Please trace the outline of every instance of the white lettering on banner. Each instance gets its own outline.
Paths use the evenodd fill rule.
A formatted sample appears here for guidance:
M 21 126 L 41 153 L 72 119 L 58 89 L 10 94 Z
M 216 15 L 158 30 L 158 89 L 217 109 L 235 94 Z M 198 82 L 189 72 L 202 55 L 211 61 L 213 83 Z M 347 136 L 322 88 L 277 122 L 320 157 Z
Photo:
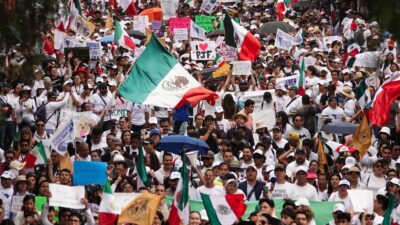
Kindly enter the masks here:
M 194 60 L 214 60 L 216 57 L 216 45 L 215 41 L 192 41 L 191 44 L 191 59 Z
M 293 37 L 283 31 L 278 28 L 276 35 L 275 46 L 278 48 L 290 51 L 292 47 Z
M 213 12 L 215 6 L 217 5 L 219 1 L 217 0 L 204 0 L 201 6 L 201 10 L 202 10 L 207 13 L 210 14 Z
M 251 61 L 235 61 L 230 63 L 233 65 L 232 74 L 233 75 L 250 75 L 252 72 L 252 65 Z
M 127 110 L 125 109 L 118 109 L 114 110 L 111 114 L 111 119 L 114 120 L 118 120 L 122 117 L 126 117 L 127 115 Z
M 378 66 L 379 62 L 379 58 L 380 54 L 378 51 L 373 51 L 375 52 L 367 52 L 358 54 L 354 57 L 356 57 L 355 63 L 354 61 L 353 67 L 358 66 L 358 67 L 371 68 L 375 68 Z
M 276 81 L 277 85 L 278 83 L 282 83 L 286 86 L 296 85 L 298 83 L 299 75 L 294 75 L 290 76 L 281 78 L 277 78 Z
M 171 18 L 176 16 L 176 12 L 178 8 L 179 2 L 179 0 L 161 0 L 161 5 L 163 13 L 163 20 L 167 20 Z
M 55 184 L 49 184 L 49 189 L 52 194 L 52 196 L 49 200 L 49 205 L 52 206 L 56 206 L 75 209 L 84 209 L 85 205 L 81 204 L 81 199 L 85 197 L 85 191 L 84 186 L 71 186 Z
M 23 204 L 23 202 L 24 196 L 19 196 L 15 195 L 12 197 L 11 212 L 16 213 L 21 211 Z
M 175 41 L 179 41 L 188 40 L 188 29 L 184 28 L 175 28 L 174 31 L 174 39 Z

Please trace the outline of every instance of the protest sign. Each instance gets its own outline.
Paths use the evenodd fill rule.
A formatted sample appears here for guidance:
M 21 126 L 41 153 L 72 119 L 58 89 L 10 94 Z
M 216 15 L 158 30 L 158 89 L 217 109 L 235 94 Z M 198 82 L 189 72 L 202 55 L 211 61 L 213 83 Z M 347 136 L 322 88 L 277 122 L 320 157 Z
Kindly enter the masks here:
M 230 62 L 235 61 L 238 59 L 237 54 L 237 49 L 224 44 L 221 44 L 221 46 L 219 52 L 222 57 L 223 57 L 224 61 Z
M 73 111 L 65 109 L 61 109 L 60 111 L 59 124 L 67 123 L 71 118 L 72 120 L 72 117 L 74 113 Z
M 120 214 L 121 214 L 123 208 L 129 204 L 135 197 L 139 195 L 139 193 L 125 193 L 117 192 L 113 194 L 113 199 L 110 206 L 113 212 L 113 213 Z
M 85 19 L 79 15 L 70 14 L 70 29 L 76 32 L 84 37 L 89 37 L 91 33 L 91 32 L 87 24 Z
M 232 75 L 250 75 L 252 71 L 252 65 L 251 61 L 235 61 L 231 62 L 232 66 L 233 64 Z
M 214 30 L 214 26 L 213 24 L 216 20 L 217 18 L 214 16 L 202 16 L 196 15 L 195 18 L 195 23 L 204 29 L 206 33 L 207 33 Z
M 215 7 L 218 3 L 220 1 L 216 0 L 203 0 L 201 7 L 201 11 L 202 10 L 208 14 L 211 14 L 213 11 Z
M 70 120 L 60 125 L 57 129 L 55 133 L 51 136 L 49 140 L 51 145 L 53 149 L 57 151 L 60 155 L 65 156 L 63 155 L 67 152 L 67 148 L 68 144 L 74 140 L 73 137 L 73 131 L 74 127 L 72 118 Z
M 12 198 L 11 208 L 11 212 L 16 213 L 21 211 L 22 209 L 24 196 L 20 196 L 14 195 Z
M 283 31 L 278 28 L 276 35 L 275 44 L 276 47 L 280 49 L 283 49 L 289 51 L 291 50 L 292 46 L 293 37 Z
M 191 20 L 190 35 L 192 39 L 195 38 L 203 40 L 207 40 L 207 38 L 205 34 L 205 30 L 194 22 L 192 21 Z
M 353 66 L 353 67 L 358 66 L 358 67 L 371 68 L 375 68 L 378 66 L 379 62 L 379 56 L 381 54 L 377 51 L 373 51 L 375 52 L 367 52 L 358 54 L 354 57 L 356 58 L 354 63 Z
M 257 108 L 261 109 L 261 104 L 263 101 L 263 96 L 265 91 L 246 91 L 244 92 L 240 92 L 232 93 L 237 99 L 237 103 L 238 107 L 243 108 L 244 106 L 244 102 L 249 99 L 253 100 L 255 103 L 255 108 Z
M 63 48 L 64 40 L 67 35 L 65 32 L 57 31 L 59 30 L 54 30 L 54 49 L 58 49 L 62 50 Z
M 174 41 L 179 41 L 188 40 L 188 29 L 184 28 L 177 28 L 175 29 L 174 30 Z
M 90 132 L 90 118 L 92 114 L 92 112 L 73 112 L 73 118 L 72 116 L 74 129 L 73 134 L 75 138 L 77 138 L 87 136 Z
M 179 28 L 183 28 L 190 29 L 190 25 L 191 21 L 190 17 L 181 17 L 179 18 L 170 18 L 169 21 L 169 30 L 172 34 L 174 30 L 174 29 Z
M 163 13 L 163 20 L 167 20 L 171 18 L 176 16 L 176 12 L 178 8 L 179 4 L 179 0 L 161 0 L 161 6 Z
M 282 83 L 286 86 L 296 85 L 298 83 L 297 81 L 299 77 L 299 75 L 294 75 L 290 76 L 281 78 L 277 78 L 276 80 L 276 84 L 281 83 Z
M 192 41 L 191 44 L 191 59 L 194 60 L 214 60 L 216 57 L 216 49 L 215 51 L 216 46 L 215 41 Z
M 316 60 L 317 59 L 312 56 L 307 56 L 309 57 L 304 57 L 305 68 L 306 68 L 311 65 L 314 66 L 315 66 Z
M 47 197 L 43 196 L 35 196 L 35 206 L 38 211 L 41 212 L 44 206 L 47 202 Z
M 373 213 L 373 192 L 370 190 L 348 190 L 348 194 L 350 198 L 353 208 L 354 212 L 358 213 L 362 213 L 366 209 L 369 214 Z
M 158 20 L 153 20 L 151 25 L 151 29 L 156 35 L 160 36 L 162 24 L 162 22 Z
M 276 120 L 275 111 L 272 109 L 261 110 L 259 109 L 255 109 L 252 114 L 253 120 L 253 127 L 255 128 L 257 123 L 261 122 L 265 122 L 269 130 L 273 128 L 275 125 Z M 269 119 L 266 119 L 267 118 Z
M 89 55 L 90 59 L 89 61 L 91 68 L 95 68 L 98 62 L 100 62 L 101 55 L 102 53 L 101 48 L 101 44 L 100 42 L 92 41 L 87 41 L 86 44 L 89 50 Z
M 133 22 L 134 26 L 134 30 L 135 30 L 142 32 L 144 34 L 146 34 L 146 29 L 148 26 L 149 20 L 148 16 L 134 16 L 134 20 Z
M 64 55 L 68 55 L 68 53 L 72 52 L 73 56 L 73 58 L 77 58 L 83 63 L 89 63 L 90 57 L 89 52 L 89 48 L 87 47 L 74 47 L 70 48 L 68 47 L 64 48 Z
M 332 43 L 334 41 L 340 41 L 338 42 L 342 43 L 342 37 L 340 36 L 323 36 L 323 42 L 325 46 L 326 46 L 328 42 Z
M 81 199 L 85 198 L 85 191 L 84 186 L 73 186 L 61 185 L 53 183 L 49 184 L 49 189 L 52 194 L 52 196 L 49 200 L 49 205 L 52 206 L 56 206 L 75 209 L 84 209 L 85 207 L 86 206 L 81 203 Z
M 292 45 L 298 45 L 302 43 L 303 42 L 302 31 L 303 33 L 302 29 L 302 27 L 298 32 L 293 38 L 292 41 Z
M 84 42 L 83 42 L 79 40 L 74 37 L 67 35 L 65 35 L 64 38 L 61 49 L 59 50 L 64 50 L 64 48 L 69 48 L 82 47 L 86 47 Z
M 107 163 L 103 162 L 80 161 L 79 161 L 74 161 L 74 169 L 73 184 L 76 185 L 85 185 L 96 184 L 103 185 L 106 181 Z

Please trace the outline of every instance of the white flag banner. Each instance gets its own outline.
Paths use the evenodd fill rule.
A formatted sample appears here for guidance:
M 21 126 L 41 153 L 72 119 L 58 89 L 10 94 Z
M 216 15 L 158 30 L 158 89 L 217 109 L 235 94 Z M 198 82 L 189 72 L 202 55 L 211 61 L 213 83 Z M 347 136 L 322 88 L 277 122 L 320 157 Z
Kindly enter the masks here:
M 134 16 L 134 22 L 133 20 L 134 26 L 134 30 L 135 30 L 142 32 L 144 34 L 146 34 L 146 28 L 148 28 L 149 20 L 148 16 Z
M 168 20 L 172 17 L 176 17 L 176 12 L 178 8 L 179 4 L 179 0 L 161 0 L 161 6 L 163 13 L 163 20 Z
M 85 198 L 85 190 L 84 186 L 71 186 L 56 184 L 49 184 L 49 189 L 52 194 L 52 196 L 49 200 L 49 205 L 52 206 L 56 206 L 75 209 L 84 209 L 85 207 L 86 206 L 81 203 L 81 199 Z
M 276 35 L 275 44 L 276 47 L 280 49 L 283 49 L 289 51 L 291 50 L 292 46 L 293 37 L 290 35 L 286 33 L 278 28 Z
M 191 21 L 190 34 L 191 38 L 195 38 L 203 40 L 207 40 L 205 33 L 205 30 L 195 23 L 196 22 Z
M 302 34 L 303 33 L 302 29 L 302 27 L 294 37 L 293 37 L 292 41 L 292 45 L 298 45 L 302 43 L 303 43 L 303 39 Z
M 251 61 L 235 61 L 230 63 L 233 65 L 232 74 L 233 75 L 251 75 L 252 71 L 252 65 Z
M 375 68 L 378 66 L 379 62 L 379 58 L 380 54 L 378 51 L 373 51 L 375 52 L 367 52 L 358 54 L 354 57 L 356 57 L 355 63 L 354 61 L 353 67 L 358 66 L 358 67 L 371 68 Z
M 63 156 L 67 151 L 67 149 L 68 143 L 73 142 L 74 138 L 73 137 L 73 131 L 74 129 L 72 117 L 70 120 L 60 125 L 57 129 L 55 133 L 51 136 L 49 140 L 52 147 L 55 150 L 61 155 Z

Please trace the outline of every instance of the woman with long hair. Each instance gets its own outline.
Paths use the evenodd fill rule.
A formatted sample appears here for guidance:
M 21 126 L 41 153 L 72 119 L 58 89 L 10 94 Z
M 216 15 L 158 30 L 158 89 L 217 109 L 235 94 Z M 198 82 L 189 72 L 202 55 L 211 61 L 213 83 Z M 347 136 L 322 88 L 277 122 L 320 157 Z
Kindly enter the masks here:
M 131 143 L 131 131 L 129 130 L 125 130 L 123 131 L 122 132 L 121 136 L 122 144 L 122 148 L 129 147 Z
M 339 183 L 341 179 L 340 175 L 336 173 L 332 174 L 329 178 L 328 187 L 328 193 L 327 191 L 328 197 L 333 193 L 338 191 L 339 189 Z
M 234 115 L 236 114 L 237 110 L 237 106 L 235 101 L 234 100 L 233 96 L 230 94 L 226 94 L 222 101 L 222 106 L 224 110 L 224 118 L 228 120 L 232 120 Z
M 284 133 L 291 128 L 291 125 L 289 123 L 287 114 L 284 111 L 280 111 L 276 113 L 276 121 L 275 126 L 278 126 L 281 130 L 282 134 L 286 134 Z

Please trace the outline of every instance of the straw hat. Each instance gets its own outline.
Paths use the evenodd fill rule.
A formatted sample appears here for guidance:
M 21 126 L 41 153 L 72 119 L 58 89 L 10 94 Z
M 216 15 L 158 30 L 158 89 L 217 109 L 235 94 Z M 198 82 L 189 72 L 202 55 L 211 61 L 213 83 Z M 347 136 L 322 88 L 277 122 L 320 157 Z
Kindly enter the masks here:
M 355 96 L 354 92 L 352 91 L 351 87 L 347 86 L 343 86 L 345 87 L 338 88 L 337 91 L 341 94 L 349 98 L 353 99 Z
M 249 121 L 248 120 L 248 117 L 242 112 L 238 112 L 238 113 L 234 115 L 234 117 L 235 121 L 237 117 L 240 116 L 244 117 L 245 122 Z
M 264 122 L 257 122 L 256 125 L 256 130 L 263 128 L 267 128 L 267 124 Z

